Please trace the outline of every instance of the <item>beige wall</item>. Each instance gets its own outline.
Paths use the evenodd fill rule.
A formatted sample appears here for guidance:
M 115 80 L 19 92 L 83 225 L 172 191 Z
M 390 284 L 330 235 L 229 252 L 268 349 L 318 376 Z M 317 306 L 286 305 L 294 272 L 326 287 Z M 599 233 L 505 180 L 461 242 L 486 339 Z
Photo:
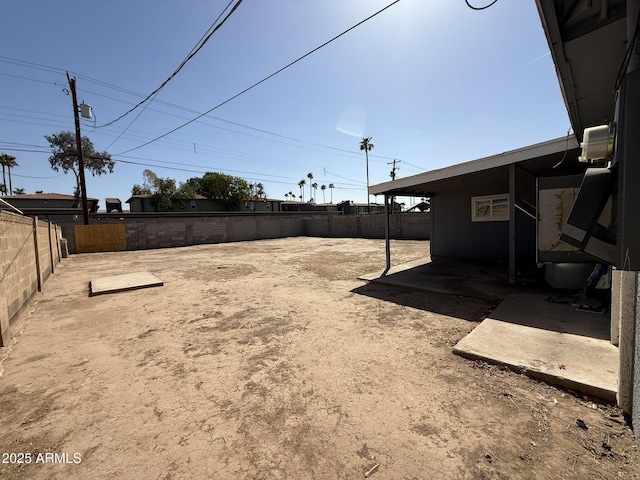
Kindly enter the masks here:
M 10 338 L 10 323 L 22 310 L 34 293 L 41 289 L 45 279 L 55 270 L 55 264 L 60 261 L 59 240 L 61 236 L 61 228 L 43 221 L 36 221 L 32 218 L 6 212 L 0 212 L 0 346 L 6 346 Z

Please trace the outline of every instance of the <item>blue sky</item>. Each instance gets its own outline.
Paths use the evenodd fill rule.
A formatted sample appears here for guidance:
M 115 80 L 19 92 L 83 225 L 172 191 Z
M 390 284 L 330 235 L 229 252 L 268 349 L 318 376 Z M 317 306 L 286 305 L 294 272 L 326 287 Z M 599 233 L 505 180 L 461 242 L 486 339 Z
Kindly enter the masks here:
M 90 138 L 98 151 L 107 150 L 117 162 L 114 173 L 98 177 L 87 176 L 88 196 L 100 199 L 101 208 L 105 197 L 129 198 L 133 184 L 142 182 L 145 168 L 180 182 L 208 171 L 220 171 L 264 184 L 268 197 L 282 199 L 290 191 L 300 196 L 298 182 L 312 172 L 317 185 L 334 183 L 333 201 L 350 200 L 366 203 L 365 155 L 357 148 L 362 136 L 371 136 L 374 147 L 370 155 L 370 184 L 389 181 L 392 159 L 400 160 L 397 179 L 567 135 L 569 121 L 534 0 L 501 1 L 481 12 L 470 10 L 463 0 L 403 0 L 289 68 L 189 125 L 148 145 L 140 147 L 228 99 L 390 4 L 392 0 L 244 0 L 232 16 L 145 109 L 139 108 L 111 126 L 99 128 L 125 112 L 162 83 L 191 50 L 230 1 L 226 0 L 137 1 L 26 0 L 0 3 L 3 27 L 0 31 L 0 151 L 16 156 L 19 166 L 13 169 L 13 188 L 72 194 L 75 183 L 73 174 L 56 173 L 50 168 L 47 135 L 74 128 L 71 97 L 65 94 L 67 70 L 77 78 L 78 98 L 92 106 L 96 121 L 82 121 L 82 133 Z M 320 188 L 316 200 L 323 202 Z

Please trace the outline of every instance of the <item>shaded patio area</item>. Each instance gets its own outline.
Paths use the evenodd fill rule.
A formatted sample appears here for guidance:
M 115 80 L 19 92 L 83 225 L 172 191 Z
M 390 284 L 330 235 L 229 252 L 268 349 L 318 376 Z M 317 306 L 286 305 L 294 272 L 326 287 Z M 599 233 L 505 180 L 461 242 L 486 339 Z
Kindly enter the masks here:
M 402 264 L 393 268 L 359 276 L 361 280 L 420 290 L 484 299 L 501 302 L 479 325 L 453 348 L 453 353 L 467 358 L 506 366 L 515 371 L 610 402 L 616 401 L 619 360 L 619 349 L 610 343 L 610 320 L 608 312 L 601 314 L 580 311 L 568 304 L 562 304 L 546 301 L 555 292 L 544 285 L 513 285 L 508 283 L 507 268 L 495 263 L 439 259 L 435 262 L 429 259 Z
M 405 263 L 392 267 L 387 272 L 383 269 L 359 276 L 359 280 L 373 281 L 380 283 L 447 294 L 454 294 L 487 300 L 500 301 L 510 294 L 519 293 L 544 292 L 546 287 L 536 288 L 530 285 L 508 284 L 508 265 L 496 262 L 473 260 L 439 259 L 433 261 L 428 257 L 411 262 Z

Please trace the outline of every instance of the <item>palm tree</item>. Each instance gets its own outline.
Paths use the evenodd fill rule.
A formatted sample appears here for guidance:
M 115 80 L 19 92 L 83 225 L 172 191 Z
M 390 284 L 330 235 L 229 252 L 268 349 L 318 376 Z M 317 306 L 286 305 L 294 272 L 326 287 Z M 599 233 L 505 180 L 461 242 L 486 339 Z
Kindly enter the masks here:
M 17 188 L 14 190 L 14 194 L 17 195 L 24 195 L 26 193 L 24 188 Z
M 311 179 L 312 181 L 313 179 L 313 173 L 311 172 L 310 171 L 307 175 L 308 180 L 309 178 L 310 194 L 310 199 L 312 195 L 311 191 L 312 187 Z
M 332 197 L 332 192 L 335 187 L 333 183 L 330 183 L 328 187 L 330 190 L 330 203 L 333 204 Z
M 2 165 L 4 192 L 7 193 L 7 188 L 5 172 L 5 168 L 7 169 L 9 176 L 9 194 L 12 194 L 11 175 L 11 168 L 17 166 L 16 158 L 10 155 L 4 153 L 0 153 L 0 165 Z
M 374 145 L 371 143 L 372 137 L 364 137 L 360 143 L 360 150 L 365 150 L 366 160 L 366 173 L 367 189 L 367 193 L 368 213 L 371 213 L 369 194 L 369 177 L 368 156 L 368 152 L 374 148 Z
M 314 191 L 314 198 L 317 202 L 317 190 L 318 184 L 315 182 L 311 185 Z
M 284 196 L 287 201 L 288 201 L 289 195 L 288 193 L 285 193 Z
M 303 188 L 305 184 L 306 186 L 306 182 L 303 178 L 299 183 L 298 181 L 298 185 L 301 191 L 301 196 L 300 194 L 301 201 L 304 201 L 304 196 Z
M 322 184 L 321 187 L 320 186 L 323 196 L 323 203 L 326 203 L 325 195 L 325 191 L 327 187 L 326 186 L 325 184 Z
M 289 191 L 289 195 L 292 201 L 293 200 L 295 199 L 295 196 L 293 192 L 291 191 Z

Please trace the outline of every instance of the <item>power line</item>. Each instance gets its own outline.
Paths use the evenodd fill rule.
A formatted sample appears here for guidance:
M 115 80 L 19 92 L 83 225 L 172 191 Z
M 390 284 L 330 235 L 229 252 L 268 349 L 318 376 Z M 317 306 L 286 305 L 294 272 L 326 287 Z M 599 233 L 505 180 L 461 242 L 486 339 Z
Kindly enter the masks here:
M 349 157 L 356 158 L 360 157 L 351 150 L 315 143 L 241 123 L 232 121 L 220 117 L 209 115 L 205 115 L 209 118 L 258 132 L 293 141 L 326 149 L 348 153 Z M 74 72 L 74 75 L 81 79 L 125 93 L 140 97 L 144 95 L 119 86 L 105 82 Z M 294 146 L 300 148 L 304 147 L 283 142 L 278 142 L 272 139 L 246 133 L 231 129 L 227 129 L 218 125 L 203 123 L 205 125 L 238 134 L 269 141 Z M 163 105 L 193 113 L 198 113 L 196 110 L 173 103 L 156 99 L 155 102 Z M 78 91 L 98 96 L 119 102 L 126 103 L 127 101 L 78 87 Z M 8 62 L 0 55 L 0 62 L 5 62 L 14 64 L 31 68 L 39 68 L 30 65 L 40 65 L 35 63 L 17 60 Z M 5 75 L 17 78 L 56 86 L 58 83 L 44 81 L 32 78 L 0 73 L 0 75 Z M 188 119 L 182 116 L 156 109 L 149 109 L 155 112 L 182 119 Z M 390 160 L 394 158 L 372 154 L 369 158 L 374 159 Z M 57 68 L 48 66 L 42 65 L 41 71 L 50 71 Z M 406 162 L 406 165 L 415 167 L 419 172 L 424 170 L 421 168 Z M 59 116 L 56 114 L 50 114 L 43 112 L 32 112 L 46 115 Z M 21 62 L 29 65 L 22 65 Z M 187 142 L 191 145 L 194 142 Z M 1 108 L 11 108 L 9 107 L 0 107 Z M 65 70 L 58 69 L 62 72 Z M 381 162 L 379 160 L 371 160 Z M 317 151 L 321 150 L 310 149 Z
M 467 6 L 473 10 L 478 11 L 484 10 L 489 8 L 495 4 L 499 0 L 494 0 L 490 3 L 484 6 L 480 7 L 473 6 L 469 1 L 470 0 L 465 0 Z
M 238 0 L 223 20 L 214 28 L 214 26 L 229 7 L 234 0 L 231 0 L 229 3 L 201 38 L 191 51 L 168 78 L 158 87 L 132 108 L 112 121 L 97 127 L 100 128 L 108 126 L 120 120 L 159 93 L 182 69 L 203 47 L 211 37 L 228 19 L 232 15 L 242 2 L 244 0 Z
M 133 148 L 120 153 L 120 154 L 127 153 L 138 149 L 150 144 L 175 132 L 194 122 L 256 87 L 277 75 L 307 57 L 351 31 L 386 10 L 401 0 L 396 0 L 390 4 L 361 21 L 339 34 L 295 60 L 259 81 L 248 87 L 224 101 L 205 112 L 169 131 L 145 143 Z

